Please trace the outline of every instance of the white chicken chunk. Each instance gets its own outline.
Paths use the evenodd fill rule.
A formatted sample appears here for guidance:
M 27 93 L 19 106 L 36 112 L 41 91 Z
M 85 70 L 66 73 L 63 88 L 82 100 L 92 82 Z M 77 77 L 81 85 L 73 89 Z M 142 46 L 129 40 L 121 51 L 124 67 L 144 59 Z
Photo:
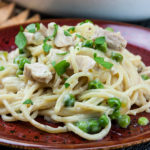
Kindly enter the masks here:
M 55 45 L 58 47 L 65 47 L 73 44 L 73 36 L 68 36 L 64 35 L 64 32 L 63 27 L 62 29 L 59 25 L 58 28 L 56 36 L 54 40 Z M 54 31 L 54 24 L 56 23 L 51 22 L 53 23 L 48 24 L 48 32 L 49 36 L 53 36 L 52 35 Z
M 85 72 L 89 70 L 90 69 L 91 69 L 95 66 L 96 62 L 90 57 L 88 56 L 79 55 L 75 56 L 75 59 L 78 66 L 79 71 L 85 71 Z
M 33 79 L 38 82 L 44 83 L 48 83 L 52 78 L 52 75 L 47 66 L 43 64 L 38 63 L 34 63 L 32 64 L 25 64 L 24 70 L 24 74 L 27 78 L 32 79 Z
M 24 34 L 27 40 L 27 44 L 29 45 L 30 44 L 38 45 L 43 43 L 43 40 L 46 38 L 39 32 L 34 33 L 24 32 Z
M 43 36 L 47 37 L 48 36 L 47 32 L 47 28 L 41 23 L 40 24 L 40 29 L 37 31 L 40 32 Z
M 119 32 L 115 33 L 117 32 L 113 32 L 105 30 L 102 28 L 96 27 L 96 30 L 94 36 L 91 38 L 94 39 L 101 36 L 105 36 L 108 47 L 113 49 L 116 50 L 121 50 L 121 48 L 125 48 L 127 44 L 127 41 L 123 38 Z
M 62 53 L 66 52 L 58 49 L 52 48 L 50 52 L 47 56 L 48 60 L 51 62 L 55 61 L 57 63 L 63 60 L 64 58 L 64 56 L 62 55 L 57 55 Z
M 6 77 L 2 79 L 2 84 L 4 87 L 6 89 L 11 92 L 16 92 L 23 88 L 24 88 L 25 85 L 24 82 L 22 82 L 19 78 L 15 77 Z
M 64 30 L 60 27 L 58 27 L 57 35 L 56 36 L 54 41 L 56 46 L 59 47 L 65 47 L 73 44 L 73 37 L 72 36 L 68 36 L 64 35 Z

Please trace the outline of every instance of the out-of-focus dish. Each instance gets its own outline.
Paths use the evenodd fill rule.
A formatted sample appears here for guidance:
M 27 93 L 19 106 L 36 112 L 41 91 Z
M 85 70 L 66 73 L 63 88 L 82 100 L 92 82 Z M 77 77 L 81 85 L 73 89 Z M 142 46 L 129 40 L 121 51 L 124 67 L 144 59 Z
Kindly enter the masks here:
M 19 4 L 28 8 L 43 12 L 53 16 L 57 16 L 62 17 L 60 16 L 68 17 L 72 17 L 93 18 L 117 20 L 131 21 L 136 20 L 149 19 L 150 15 L 150 8 L 149 10 L 150 1 L 146 0 L 112 0 L 114 1 L 106 0 L 60 0 L 37 0 L 32 0 L 32 2 L 29 0 L 22 0 L 24 1 L 18 0 L 12 0 Z M 128 8 L 132 7 L 131 8 L 131 9 Z M 140 7 L 140 12 L 139 10 Z
M 19 33 L 15 36 L 15 42 L 18 47 L 17 49 L 9 53 L 0 50 L 1 58 L 0 75 L 1 85 L 0 94 L 2 101 L 1 100 L 0 114 L 3 120 L 8 122 L 19 121 L 17 120 L 28 122 L 39 129 L 51 133 L 59 133 L 71 131 L 85 139 L 90 140 L 99 140 L 104 138 L 109 132 L 111 128 L 112 121 L 114 121 L 122 128 L 127 128 L 130 124 L 131 120 L 129 115 L 135 115 L 141 112 L 150 112 L 150 67 L 146 67 L 142 61 L 140 56 L 131 54 L 126 48 L 127 41 L 121 36 L 119 32 L 114 32 L 112 28 L 103 29 L 89 20 L 82 21 L 75 26 L 67 26 L 69 25 L 60 26 L 54 22 L 48 23 L 48 28 L 41 23 L 31 23 L 24 29 L 21 25 Z M 43 116 L 49 122 L 57 122 L 65 124 L 56 128 L 40 123 L 35 120 L 39 116 Z M 139 124 L 148 124 L 148 120 L 139 118 Z M 137 108 L 133 109 L 133 105 L 137 105 Z

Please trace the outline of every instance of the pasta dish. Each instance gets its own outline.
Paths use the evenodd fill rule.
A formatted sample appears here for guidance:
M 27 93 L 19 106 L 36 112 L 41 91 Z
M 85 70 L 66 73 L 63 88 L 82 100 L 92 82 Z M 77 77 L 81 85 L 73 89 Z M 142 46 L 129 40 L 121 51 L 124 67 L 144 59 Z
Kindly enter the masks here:
M 75 26 L 69 26 L 67 25 L 61 26 L 53 22 L 49 23 L 47 27 L 40 23 L 34 23 L 30 24 L 24 28 L 21 26 L 19 31 L 15 38 L 15 42 L 17 46 L 15 50 L 9 53 L 2 50 L 0 52 L 0 114 L 3 120 L 7 122 L 21 121 L 28 122 L 37 128 L 46 132 L 51 133 L 73 132 L 83 138 L 89 140 L 99 140 L 104 138 L 109 132 L 113 123 L 117 124 L 122 128 L 127 128 L 130 124 L 131 120 L 130 115 L 135 115 L 141 112 L 150 112 L 150 67 L 147 67 L 142 61 L 140 56 L 132 54 L 126 49 L 127 41 L 123 38 L 119 32 L 114 32 L 112 28 L 109 27 L 105 28 L 100 27 L 89 20 L 82 21 Z M 42 116 L 48 122 L 54 122 L 63 123 L 63 125 L 56 128 L 51 126 L 40 123 L 35 119 L 39 116 Z

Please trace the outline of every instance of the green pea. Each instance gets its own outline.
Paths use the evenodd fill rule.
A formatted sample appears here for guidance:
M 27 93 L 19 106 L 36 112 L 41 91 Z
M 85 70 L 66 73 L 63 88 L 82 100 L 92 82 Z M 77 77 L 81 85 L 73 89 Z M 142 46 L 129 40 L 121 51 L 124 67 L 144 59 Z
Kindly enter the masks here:
M 117 120 L 118 119 L 120 115 L 120 111 L 118 110 L 114 110 L 114 111 L 110 116 L 111 119 L 113 120 Z
M 0 71 L 2 71 L 6 68 L 4 66 L 0 66 Z
M 115 97 L 111 98 L 110 97 L 107 101 L 108 104 L 111 108 L 120 109 L 121 105 L 121 103 L 119 99 Z
M 143 80 L 147 80 L 150 79 L 150 77 L 146 75 L 141 75 L 141 76 Z
M 71 94 L 67 95 L 64 97 L 64 106 L 67 107 L 73 107 L 75 102 L 75 97 Z
M 13 61 L 14 64 L 19 64 L 20 60 L 24 58 L 24 56 L 22 55 L 20 55 L 16 57 L 15 58 Z
M 120 127 L 125 128 L 127 128 L 130 124 L 130 120 L 131 122 L 130 116 L 126 115 L 120 115 L 118 119 L 118 123 Z
M 88 121 L 88 133 L 95 134 L 93 133 L 98 133 L 99 132 L 101 128 L 99 124 L 98 120 L 94 119 L 92 119 Z
M 93 47 L 93 41 L 91 40 L 87 40 L 83 42 L 82 45 L 84 47 L 94 48 Z
M 117 62 L 122 62 L 123 58 L 123 56 L 119 53 L 112 52 L 111 55 L 111 59 L 115 60 Z
M 17 78 L 18 76 L 23 74 L 23 71 L 19 69 L 17 69 L 16 74 Z
M 145 117 L 140 117 L 138 120 L 138 124 L 142 126 L 144 126 L 148 124 L 149 122 L 149 120 Z
M 109 121 L 107 116 L 104 114 L 102 115 L 101 115 L 98 121 L 99 121 L 100 126 L 104 128 L 108 125 Z
M 92 80 L 94 81 L 90 81 L 88 85 L 88 89 L 100 89 L 104 88 L 103 84 L 98 80 Z
M 76 126 L 83 131 L 87 133 L 88 133 L 88 125 L 87 121 L 80 121 L 74 124 L 76 125 Z
M 26 63 L 30 64 L 28 63 L 30 63 L 29 59 L 28 59 L 24 57 L 24 58 L 21 59 L 18 65 L 19 69 L 24 69 L 25 62 Z

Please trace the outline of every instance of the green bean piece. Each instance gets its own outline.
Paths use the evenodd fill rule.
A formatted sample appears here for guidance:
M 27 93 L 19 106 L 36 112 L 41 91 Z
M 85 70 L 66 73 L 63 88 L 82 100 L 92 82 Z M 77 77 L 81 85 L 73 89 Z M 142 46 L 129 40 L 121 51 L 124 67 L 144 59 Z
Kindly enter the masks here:
M 98 120 L 94 119 L 92 119 L 88 121 L 88 133 L 95 134 L 93 133 L 98 133 L 101 129 L 100 125 L 99 124 Z
M 148 124 L 149 122 L 149 120 L 145 117 L 140 117 L 138 120 L 138 124 L 142 126 L 144 126 Z
M 88 89 L 103 89 L 104 87 L 102 83 L 98 80 L 92 80 L 94 81 L 90 81 L 88 85 Z
M 109 121 L 107 116 L 104 114 L 102 115 L 101 115 L 98 121 L 99 121 L 100 126 L 104 128 L 108 125 Z
M 120 127 L 125 128 L 127 128 L 130 124 L 131 121 L 130 116 L 126 115 L 120 115 L 118 119 L 118 123 Z
M 76 123 L 76 126 L 83 131 L 87 133 L 88 133 L 88 125 L 87 121 L 80 121 Z
M 118 110 L 114 110 L 112 114 L 111 113 L 110 118 L 113 120 L 117 120 L 118 119 L 120 115 L 120 111 Z
M 64 99 L 64 106 L 67 107 L 73 107 L 75 102 L 75 97 L 71 94 L 69 94 L 65 96 Z
M 122 62 L 123 58 L 123 57 L 120 53 L 112 52 L 111 55 L 111 59 L 115 60 L 117 62 Z
M 120 109 L 121 105 L 121 103 L 119 99 L 115 97 L 111 98 L 110 97 L 107 101 L 108 105 L 112 108 L 116 109 Z

